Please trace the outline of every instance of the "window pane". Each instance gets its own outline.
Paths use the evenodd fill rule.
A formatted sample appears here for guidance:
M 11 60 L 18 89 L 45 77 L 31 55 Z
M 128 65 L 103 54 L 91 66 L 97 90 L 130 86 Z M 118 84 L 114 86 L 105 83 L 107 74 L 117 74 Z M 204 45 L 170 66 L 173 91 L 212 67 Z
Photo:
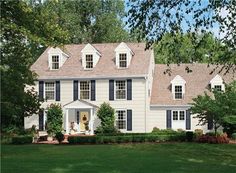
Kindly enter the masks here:
M 119 129 L 126 129 L 126 111 L 124 110 L 119 110 L 117 111 L 116 112 L 116 127 Z
M 215 90 L 220 91 L 222 91 L 222 86 L 220 85 L 216 85 L 214 86 Z
M 89 68 L 93 68 L 93 55 L 86 55 L 86 68 L 91 69 Z
M 52 57 L 52 69 L 59 69 L 59 56 L 57 55 L 53 56 Z
M 126 81 L 116 81 L 116 99 L 126 99 Z
M 119 54 L 119 67 L 127 67 L 127 54 Z
M 182 86 L 175 86 L 175 99 L 182 99 L 183 96 L 182 91 Z
M 54 100 L 55 89 L 54 86 L 54 82 L 45 82 L 45 96 L 47 100 Z
M 80 81 L 80 99 L 89 99 L 90 97 L 89 98 L 90 94 L 90 82 L 88 81 Z
M 185 112 L 184 111 L 180 111 L 179 114 L 179 119 L 181 120 L 185 120 Z
M 178 120 L 178 111 L 173 111 L 173 120 Z

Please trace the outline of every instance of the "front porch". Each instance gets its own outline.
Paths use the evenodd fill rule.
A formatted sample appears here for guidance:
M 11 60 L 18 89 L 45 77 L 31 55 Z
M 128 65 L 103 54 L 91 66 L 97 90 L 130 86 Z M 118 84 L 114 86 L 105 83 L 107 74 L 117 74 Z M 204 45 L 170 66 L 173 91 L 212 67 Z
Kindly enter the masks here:
M 84 134 L 89 135 L 93 135 L 94 133 L 94 123 L 96 112 L 97 106 L 83 100 L 77 100 L 72 102 L 71 102 L 63 106 L 64 112 L 64 119 L 63 124 L 64 122 L 65 135 L 80 135 Z

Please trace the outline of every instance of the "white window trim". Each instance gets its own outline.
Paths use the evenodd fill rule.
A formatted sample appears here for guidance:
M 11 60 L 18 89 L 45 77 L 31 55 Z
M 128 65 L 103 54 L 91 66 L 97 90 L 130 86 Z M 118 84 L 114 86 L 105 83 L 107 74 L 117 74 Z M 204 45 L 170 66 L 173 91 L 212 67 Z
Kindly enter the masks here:
M 118 55 L 118 68 L 121 69 L 127 69 L 128 67 L 128 52 L 119 52 Z M 120 54 L 126 54 L 126 67 L 120 67 Z
M 80 96 L 81 89 L 80 86 L 80 82 L 88 81 L 89 83 L 89 98 L 88 99 L 84 99 L 82 100 L 89 101 L 90 101 L 91 97 L 91 81 L 87 80 L 82 80 L 78 82 L 79 87 L 78 88 L 79 92 L 78 93 L 78 98 L 81 99 Z
M 127 130 L 127 113 L 127 109 L 118 108 L 120 109 L 115 109 L 115 127 L 122 132 L 126 132 Z M 125 124 L 126 122 L 125 126 L 126 128 L 124 129 L 118 129 L 117 125 L 116 127 L 116 122 L 118 119 L 117 111 L 125 111 Z
M 55 71 L 60 69 L 61 65 L 61 54 L 57 53 L 59 54 L 54 53 L 50 53 L 49 56 L 50 57 L 49 62 L 50 70 L 54 70 L 52 71 L 56 70 Z M 52 66 L 52 57 L 55 56 L 59 56 L 59 68 L 57 69 L 53 69 Z
M 171 121 L 172 119 L 172 122 L 175 121 L 186 121 L 186 110 L 172 110 L 171 114 L 172 112 L 171 116 L 172 115 Z M 173 120 L 173 112 L 174 112 L 177 111 L 178 113 L 178 120 Z M 184 112 L 184 120 L 180 120 L 180 113 L 181 111 Z
M 54 81 L 45 81 L 44 84 L 44 97 L 46 101 L 55 101 L 56 99 L 56 82 Z M 54 99 L 51 100 L 46 98 L 46 83 L 54 83 Z
M 173 88 L 174 88 L 173 96 L 174 100 L 183 100 L 184 98 L 184 94 L 183 89 L 184 91 L 184 86 L 180 84 L 175 84 Z M 182 88 L 182 98 L 176 98 L 175 95 L 176 94 L 175 89 L 176 86 L 181 86 Z
M 115 80 L 114 83 L 114 100 L 121 101 L 127 100 L 127 80 Z M 116 96 L 116 81 L 125 81 L 125 98 L 123 99 L 117 99 Z
M 87 70 L 93 70 L 94 66 L 94 53 L 87 53 L 84 55 L 85 65 L 84 69 Z M 92 57 L 93 67 L 91 68 L 87 68 L 86 65 L 87 64 L 86 57 L 88 55 L 92 55 Z

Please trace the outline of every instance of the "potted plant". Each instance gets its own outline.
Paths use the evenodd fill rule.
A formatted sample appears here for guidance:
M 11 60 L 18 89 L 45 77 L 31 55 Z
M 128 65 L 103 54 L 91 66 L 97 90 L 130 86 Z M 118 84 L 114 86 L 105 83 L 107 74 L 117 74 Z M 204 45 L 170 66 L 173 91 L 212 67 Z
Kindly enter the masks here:
M 85 134 L 88 135 L 89 135 L 90 130 L 89 129 L 89 121 L 87 121 L 83 124 L 85 124 L 85 131 L 86 129 Z

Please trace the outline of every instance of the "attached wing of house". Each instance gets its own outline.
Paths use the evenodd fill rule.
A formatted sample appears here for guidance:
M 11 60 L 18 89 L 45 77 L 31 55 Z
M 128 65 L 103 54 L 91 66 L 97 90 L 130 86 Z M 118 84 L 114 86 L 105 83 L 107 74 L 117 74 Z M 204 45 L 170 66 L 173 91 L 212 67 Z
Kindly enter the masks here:
M 116 127 L 122 132 L 150 132 L 155 127 L 162 129 L 170 128 L 187 130 L 202 129 L 208 131 L 207 127 L 197 126 L 197 120 L 188 112 L 189 104 L 193 98 L 212 87 L 214 87 L 224 90 L 224 84 L 236 79 L 233 72 L 228 72 L 225 76 L 224 71 L 219 72 L 219 70 L 211 73 L 214 68 L 212 65 L 209 69 L 206 64 L 194 64 L 170 65 L 170 67 L 163 65 L 154 65 L 154 50 L 145 50 L 145 43 L 123 43 L 92 44 L 68 45 L 55 48 L 49 47 L 45 51 L 32 66 L 31 70 L 38 74 L 38 79 L 35 83 L 35 87 L 40 99 L 44 100 L 42 107 L 44 110 L 37 115 L 33 115 L 25 118 L 25 128 L 29 128 L 34 124 L 39 130 L 44 130 L 47 117 L 47 106 L 53 103 L 61 103 L 64 115 L 63 122 L 63 126 L 66 133 L 84 133 L 87 131 L 84 123 L 89 122 L 89 133 L 93 134 L 95 129 L 99 126 L 100 122 L 96 115 L 97 108 L 104 102 L 109 102 L 112 107 L 116 110 Z

